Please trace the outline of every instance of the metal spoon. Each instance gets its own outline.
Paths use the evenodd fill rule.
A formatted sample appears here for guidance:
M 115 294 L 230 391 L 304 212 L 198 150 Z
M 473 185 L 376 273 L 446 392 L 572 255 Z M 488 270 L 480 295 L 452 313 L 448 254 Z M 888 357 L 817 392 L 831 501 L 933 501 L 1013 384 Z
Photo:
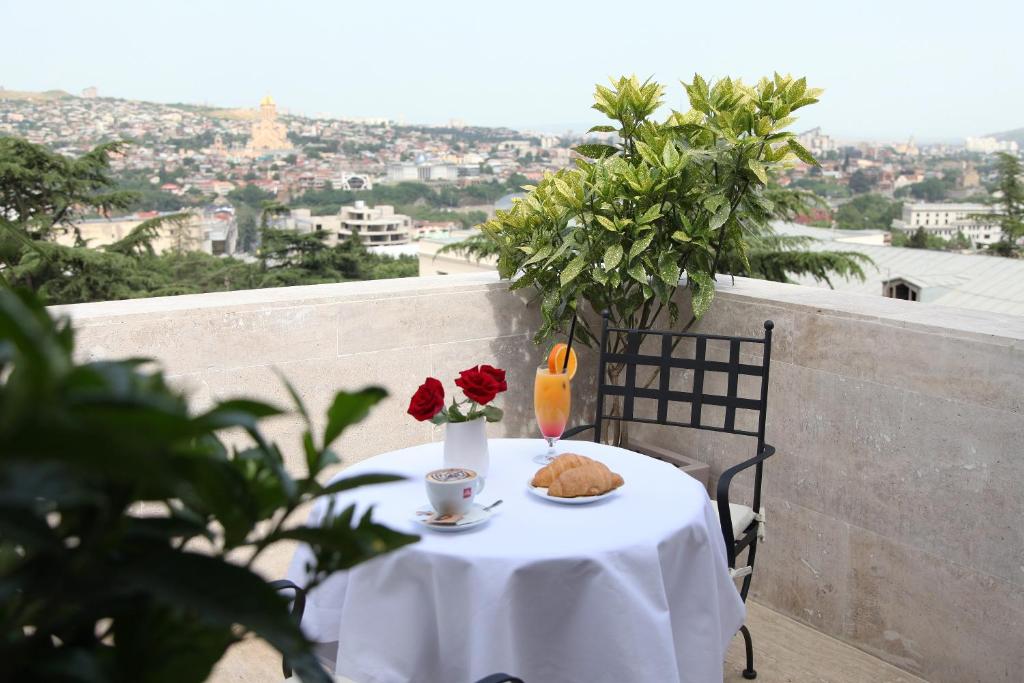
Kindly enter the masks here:
M 490 505 L 483 508 L 482 508 L 484 512 L 489 512 L 489 511 L 503 503 L 503 499 L 500 499 Z

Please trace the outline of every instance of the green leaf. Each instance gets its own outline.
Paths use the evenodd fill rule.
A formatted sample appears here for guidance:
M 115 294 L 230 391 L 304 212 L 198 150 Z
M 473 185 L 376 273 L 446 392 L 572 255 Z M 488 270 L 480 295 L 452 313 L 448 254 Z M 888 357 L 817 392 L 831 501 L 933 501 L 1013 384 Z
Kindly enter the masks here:
M 675 144 L 670 141 L 665 144 L 662 155 L 662 161 L 664 162 L 664 166 L 668 169 L 674 169 L 680 158 L 678 151 L 675 146 Z
M 619 152 L 618 148 L 605 144 L 593 143 L 595 144 L 587 144 L 579 145 L 573 149 L 579 154 L 587 158 L 598 159 L 607 158 Z
M 598 222 L 604 227 L 608 230 L 614 232 L 618 232 L 615 223 L 610 219 L 604 215 L 596 214 L 595 217 Z
M 577 277 L 587 265 L 586 260 L 581 253 L 575 257 L 563 270 L 560 276 L 560 285 L 564 287 Z
M 642 263 L 638 261 L 627 269 L 627 273 L 636 281 L 644 285 L 648 284 L 648 280 L 649 278 L 644 268 Z
M 499 422 L 503 417 L 503 411 L 496 406 L 492 405 L 483 406 L 482 412 L 487 422 Z
M 673 287 L 679 284 L 681 269 L 675 255 L 667 251 L 660 255 L 658 263 L 658 274 L 662 281 L 668 285 Z
M 631 262 L 641 253 L 649 247 L 655 235 L 652 231 L 645 235 L 633 243 L 628 256 L 628 261 Z
M 363 474 L 365 475 L 350 476 L 340 479 L 323 488 L 319 495 L 330 495 L 364 486 L 404 481 L 405 477 L 387 474 Z
M 755 159 L 748 159 L 747 166 L 755 175 L 761 183 L 767 185 L 768 179 L 766 171 L 763 165 Z
M 791 138 L 787 140 L 787 144 L 790 150 L 802 161 L 815 166 L 819 166 L 818 162 L 808 150 L 801 145 L 794 139 Z
M 576 200 L 572 190 L 566 182 L 560 178 L 556 177 L 553 180 L 555 186 L 558 193 L 564 199 L 570 202 Z
M 710 308 L 715 292 L 714 280 L 707 273 L 701 272 L 688 273 L 688 283 L 691 289 L 691 301 L 693 316 L 699 320 Z
M 610 271 L 617 267 L 622 260 L 624 251 L 621 244 L 614 244 L 605 251 L 603 262 L 603 267 L 606 272 Z
M 717 211 L 722 205 L 726 203 L 726 197 L 722 194 L 714 194 L 703 198 L 703 204 L 707 211 L 713 213 Z
M 587 133 L 604 132 L 616 132 L 618 129 L 613 126 L 609 125 L 595 125 L 588 130 Z
M 536 263 L 545 259 L 553 253 L 553 248 L 549 243 L 536 251 L 523 265 L 524 267 Z
M 368 387 L 353 393 L 342 391 L 337 393 L 332 404 L 327 412 L 327 425 L 325 430 L 323 446 L 326 448 L 338 438 L 346 428 L 363 420 L 371 408 L 382 400 L 388 395 L 386 390 L 380 387 Z
M 660 204 L 656 204 L 649 207 L 640 218 L 637 222 L 640 225 L 645 225 L 654 221 L 662 216 Z
M 671 236 L 672 239 L 679 242 L 691 242 L 692 238 L 686 233 L 682 231 L 675 231 Z
M 644 161 L 653 166 L 658 166 L 660 159 L 653 149 L 646 143 L 642 141 L 637 141 L 635 144 L 637 151 L 640 154 Z
M 724 225 L 727 221 L 731 212 L 730 204 L 726 201 L 714 214 L 709 221 L 709 228 L 713 230 L 717 229 Z

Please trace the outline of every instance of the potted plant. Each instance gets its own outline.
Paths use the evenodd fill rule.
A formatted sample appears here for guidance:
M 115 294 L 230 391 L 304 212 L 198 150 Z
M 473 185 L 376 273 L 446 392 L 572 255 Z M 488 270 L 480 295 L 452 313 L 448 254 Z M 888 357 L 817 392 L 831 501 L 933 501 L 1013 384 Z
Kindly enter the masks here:
M 482 477 L 486 477 L 489 469 L 489 456 L 485 426 L 486 422 L 499 422 L 503 416 L 503 411 L 492 403 L 498 394 L 507 391 L 506 374 L 504 370 L 484 364 L 461 371 L 453 383 L 462 390 L 464 398 L 453 397 L 450 405 L 445 408 L 445 394 L 442 382 L 429 376 L 413 395 L 407 412 L 419 421 L 429 420 L 437 425 L 446 424 L 444 451 L 444 467 L 464 467 L 474 470 Z
M 818 163 L 787 128 L 794 121 L 793 112 L 817 101 L 820 90 L 807 87 L 805 80 L 777 74 L 752 86 L 728 78 L 709 84 L 699 74 L 685 87 L 691 107 L 687 112 L 671 111 L 660 121 L 653 116 L 662 107 L 664 88 L 655 82 L 624 76 L 608 87 L 596 86 L 594 107 L 612 121 L 589 130 L 604 141 L 577 146 L 576 167 L 547 175 L 519 199 L 482 226 L 483 238 L 464 248 L 475 254 L 497 253 L 500 276 L 512 280 L 511 289 L 531 287 L 538 291 L 542 324 L 534 339 L 539 342 L 563 329 L 580 312 L 575 337 L 588 345 L 596 339 L 589 313 L 608 311 L 614 327 L 646 328 L 665 313 L 671 326 L 680 318 L 678 295 L 684 274 L 693 322 L 709 311 L 715 292 L 715 274 L 727 266 L 751 269 L 750 258 L 767 243 L 771 219 L 789 215 L 801 205 L 799 196 L 768 187 L 772 169 L 797 162 Z M 608 363 L 609 380 L 615 383 L 622 365 Z M 806 259 L 789 259 L 784 262 L 807 271 Z M 616 353 L 625 349 L 625 338 L 611 340 Z M 859 272 L 855 261 L 845 260 L 843 267 Z M 621 434 L 612 433 L 611 440 L 622 443 Z
M 67 320 L 53 320 L 37 298 L 0 287 L 0 547 L 0 681 L 202 682 L 228 648 L 245 638 L 261 638 L 280 651 L 303 681 L 329 683 L 333 680 L 318 663 L 311 644 L 289 613 L 288 604 L 253 567 L 256 560 L 273 547 L 299 540 L 313 550 L 310 589 L 332 573 L 418 540 L 375 523 L 369 513 L 356 518 L 354 505 L 338 511 L 331 522 L 315 529 L 296 525 L 295 513 L 316 499 L 358 486 L 399 480 L 393 475 L 366 475 L 344 478 L 326 487 L 318 481 L 326 467 L 339 461 L 330 446 L 348 427 L 361 421 L 387 393 L 377 387 L 338 393 L 328 410 L 323 434 L 317 434 L 295 391 L 291 391 L 306 426 L 302 439 L 306 470 L 300 478 L 286 472 L 280 448 L 265 437 L 259 423 L 284 411 L 245 397 L 221 402 L 202 412 L 191 412 L 184 396 L 167 385 L 161 371 L 146 368 L 146 360 L 75 362 L 73 332 Z M 249 437 L 227 446 L 219 437 L 226 429 Z

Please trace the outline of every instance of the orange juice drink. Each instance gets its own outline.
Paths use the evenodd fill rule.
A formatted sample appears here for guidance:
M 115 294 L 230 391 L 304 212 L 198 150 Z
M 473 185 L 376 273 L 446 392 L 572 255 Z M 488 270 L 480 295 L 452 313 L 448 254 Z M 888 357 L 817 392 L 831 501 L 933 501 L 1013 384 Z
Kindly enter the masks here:
M 535 415 L 542 434 L 551 444 L 560 438 L 566 427 L 568 422 L 571 403 L 571 395 L 569 375 L 561 372 L 552 373 L 547 366 L 541 366 L 537 371 L 535 382 Z

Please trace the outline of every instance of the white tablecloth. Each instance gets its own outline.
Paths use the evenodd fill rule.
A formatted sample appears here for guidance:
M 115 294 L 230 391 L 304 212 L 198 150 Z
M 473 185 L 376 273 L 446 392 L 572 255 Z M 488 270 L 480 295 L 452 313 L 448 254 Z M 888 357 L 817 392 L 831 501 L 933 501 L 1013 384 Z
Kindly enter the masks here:
M 522 677 L 528 683 L 721 682 L 725 649 L 744 619 L 744 607 L 728 574 L 723 538 L 708 497 L 701 484 L 668 464 L 622 449 L 586 442 L 561 442 L 558 448 L 598 458 L 624 477 L 626 485 L 608 500 L 581 506 L 560 505 L 535 498 L 525 487 L 538 467 L 530 458 L 544 449 L 542 440 L 491 439 L 491 469 L 478 502 L 504 501 L 488 524 L 456 534 L 428 531 L 411 521 L 416 508 L 426 503 L 423 474 L 442 465 L 442 444 L 434 443 L 384 454 L 350 467 L 341 476 L 370 472 L 398 473 L 410 477 L 410 481 L 362 488 L 343 495 L 343 500 L 376 504 L 375 519 L 401 530 L 422 534 L 422 541 L 331 577 L 310 595 L 302 627 L 316 642 L 337 642 L 337 672 L 361 683 L 469 683 L 498 670 Z M 302 584 L 308 549 L 300 546 L 291 565 L 289 578 Z M 318 505 L 311 514 L 310 525 L 321 520 L 326 505 Z

